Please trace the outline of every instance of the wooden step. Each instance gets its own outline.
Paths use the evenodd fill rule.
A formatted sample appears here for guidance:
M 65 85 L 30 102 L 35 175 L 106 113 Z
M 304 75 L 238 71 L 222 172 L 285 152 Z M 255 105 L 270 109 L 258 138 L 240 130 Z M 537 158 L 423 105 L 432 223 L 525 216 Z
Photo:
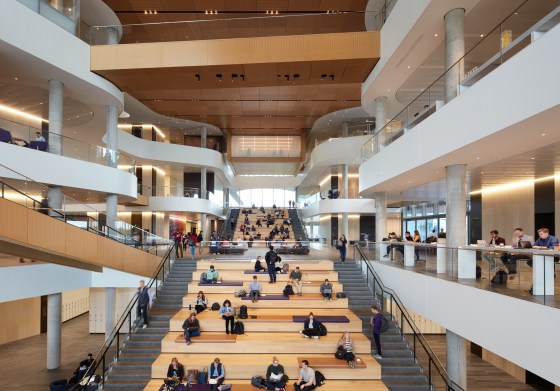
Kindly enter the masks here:
M 340 379 L 368 379 L 372 380 L 381 378 L 381 365 L 369 354 L 360 355 L 361 362 L 356 362 L 356 368 L 350 368 L 345 360 L 335 359 L 334 354 L 314 355 L 280 354 L 276 355 L 284 368 L 285 374 L 295 381 L 299 375 L 300 364 L 302 359 L 307 359 L 313 369 L 321 371 L 328 380 Z M 245 354 L 241 356 L 232 354 L 221 354 L 219 358 L 226 368 L 226 379 L 249 379 L 253 376 L 258 375 L 265 376 L 267 367 L 272 361 L 273 354 Z M 152 378 L 164 378 L 172 358 L 177 357 L 180 363 L 184 364 L 185 370 L 192 369 L 201 370 L 212 362 L 217 355 L 211 354 L 161 354 L 152 365 Z
M 389 391 L 381 380 L 329 380 L 327 379 L 324 385 L 315 389 L 322 391 L 339 391 L 343 390 L 362 391 Z M 257 389 L 250 384 L 250 378 L 238 380 L 236 379 L 230 380 L 226 377 L 225 383 L 234 385 L 230 391 L 254 391 Z M 144 391 L 158 391 L 160 387 L 163 383 L 163 379 L 152 379 L 144 389 Z M 293 390 L 293 383 L 298 379 L 290 380 L 291 384 L 286 385 L 287 390 Z
M 189 283 L 188 292 L 194 293 L 201 290 L 207 293 L 233 293 L 241 289 L 243 289 L 249 292 L 249 286 L 250 282 L 243 282 L 243 286 L 227 285 L 230 283 L 234 283 L 236 281 L 222 280 L 222 283 L 199 285 L 200 281 L 193 281 Z M 282 283 L 270 284 L 268 282 L 268 275 L 265 280 L 265 276 L 258 275 L 259 282 L 261 283 L 262 289 L 262 293 L 270 293 L 281 294 L 287 283 L 280 284 Z M 303 293 L 320 293 L 320 285 L 325 281 L 310 281 L 310 282 L 303 284 Z M 336 281 L 332 283 L 334 292 L 343 292 L 343 287 L 341 283 Z M 252 275 L 248 275 L 252 281 Z
M 330 308 L 348 308 L 348 298 L 344 298 L 340 299 L 334 298 L 329 302 L 325 301 L 322 295 L 318 294 L 308 294 L 304 293 L 303 296 L 292 295 L 288 297 L 288 300 L 267 300 L 262 297 L 257 303 L 252 303 L 251 300 L 247 300 L 225 293 L 221 294 L 217 293 L 215 294 L 211 293 L 206 295 L 210 307 L 215 301 L 221 305 L 226 299 L 230 300 L 233 307 L 239 307 L 244 304 L 250 308 L 299 308 L 303 309 Z M 186 308 L 193 303 L 198 293 L 190 293 L 183 297 L 183 307 Z
M 256 257 L 253 259 L 238 259 L 225 261 L 213 260 L 202 260 L 197 263 L 197 269 L 202 270 L 208 270 L 211 264 L 218 270 L 253 270 Z M 294 259 L 286 259 L 282 256 L 283 263 L 290 264 L 290 269 L 294 269 L 296 265 L 301 267 L 300 268 L 307 270 L 312 270 L 316 271 L 321 270 L 334 270 L 334 265 L 332 261 L 326 260 L 312 260 L 304 259 L 300 260 Z M 265 267 L 264 257 L 263 253 L 261 262 Z
M 233 334 L 218 333 L 214 333 L 204 332 L 200 336 L 192 337 L 191 340 L 192 343 L 235 343 L 237 339 L 237 335 Z M 186 342 L 183 333 L 177 335 L 177 339 L 176 337 L 175 343 L 185 344 Z
M 254 273 L 253 268 L 242 270 L 221 270 L 217 267 L 218 277 L 224 280 L 240 281 L 250 281 L 255 274 L 263 281 L 268 281 L 268 273 L 266 272 Z M 330 270 L 310 270 L 304 269 L 303 264 L 296 263 L 295 266 L 300 266 L 303 281 L 323 281 L 328 278 L 331 281 L 338 281 L 338 272 Z M 202 269 L 198 268 L 193 273 L 193 280 L 199 281 L 201 273 L 206 273 L 208 269 Z M 276 274 L 277 281 L 287 282 L 289 279 L 289 272 L 285 273 Z
M 297 322 L 293 322 L 292 316 L 297 315 L 307 316 L 309 311 L 301 309 L 296 310 L 290 309 L 273 309 L 251 308 L 248 312 L 250 316 L 256 316 L 256 319 L 250 318 L 242 320 L 246 332 L 260 331 L 283 332 L 297 332 L 303 328 L 303 323 Z M 353 312 L 347 309 L 334 309 L 331 308 L 313 311 L 315 316 L 319 318 L 321 315 L 340 316 L 345 316 L 351 321 L 348 323 L 334 323 L 326 322 L 325 325 L 329 332 L 362 332 L 362 320 L 356 316 Z M 197 316 L 203 331 L 213 331 L 220 332 L 225 330 L 224 320 L 220 317 L 216 311 L 207 310 L 202 312 Z M 170 321 L 170 331 L 182 332 L 182 324 L 192 311 L 187 308 L 182 308 Z
M 228 343 L 227 346 L 221 343 L 196 343 L 187 346 L 185 343 L 176 343 L 177 336 L 181 336 L 181 333 L 175 332 L 170 332 L 161 341 L 162 353 L 212 353 L 216 354 L 225 352 L 242 354 L 247 352 L 256 353 L 269 353 L 272 348 L 275 353 L 320 354 L 329 354 L 335 352 L 337 343 L 340 337 L 340 333 L 331 333 L 319 339 L 308 338 L 304 338 L 302 334 L 296 332 L 288 333 L 252 332 L 245 335 L 237 335 L 235 343 Z M 370 354 L 371 350 L 371 343 L 362 333 L 350 333 L 353 340 L 356 354 Z

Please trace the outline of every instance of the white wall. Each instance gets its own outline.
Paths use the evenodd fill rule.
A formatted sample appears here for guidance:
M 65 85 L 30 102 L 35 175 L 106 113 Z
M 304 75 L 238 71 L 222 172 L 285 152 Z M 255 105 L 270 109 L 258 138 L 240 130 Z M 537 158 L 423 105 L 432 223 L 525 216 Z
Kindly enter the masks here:
M 0 143 L 0 163 L 11 169 L 40 183 L 115 194 L 122 196 L 127 200 L 137 199 L 136 187 L 137 179 L 133 174 L 98 164 L 25 148 L 4 143 Z M 17 174 L 0 167 L 0 177 L 22 179 Z
M 406 307 L 502 357 L 556 384 L 560 384 L 560 374 L 557 356 L 560 349 L 560 338 L 558 338 L 558 324 L 560 324 L 560 313 L 558 309 L 517 299 L 511 297 L 401 269 L 379 262 L 374 262 L 374 267 L 384 284 L 395 291 Z
M 560 132 L 556 132 L 560 109 L 560 79 L 557 74 L 560 67 L 560 52 L 556 49 L 560 38 L 560 24 L 517 54 L 452 101 L 397 140 L 383 149 L 360 166 L 360 191 L 366 196 L 376 191 L 384 191 L 399 186 L 402 190 L 444 178 L 444 167 L 451 164 L 467 164 L 467 169 L 471 170 L 528 151 L 560 141 Z M 546 137 L 539 136 L 544 132 Z
M 366 213 L 373 213 L 375 209 L 375 201 L 372 199 L 326 199 L 314 203 L 301 209 L 301 216 L 305 219 L 319 214 L 342 213 L 351 213 L 355 214 Z

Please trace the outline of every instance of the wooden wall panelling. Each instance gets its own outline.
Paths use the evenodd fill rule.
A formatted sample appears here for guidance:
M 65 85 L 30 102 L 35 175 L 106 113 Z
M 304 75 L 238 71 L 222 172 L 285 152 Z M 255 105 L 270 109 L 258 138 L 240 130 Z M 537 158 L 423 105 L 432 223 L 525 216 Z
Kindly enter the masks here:
M 0 236 L 19 241 L 26 242 L 28 237 L 28 233 L 27 208 L 23 206 L 2 198 L 0 201 Z
M 66 249 L 65 251 L 67 255 L 86 260 L 94 263 L 98 261 L 98 250 L 97 235 L 93 235 L 89 232 L 77 227 L 67 224 L 65 225 L 66 231 Z
M 59 253 L 64 253 L 66 248 L 66 234 L 65 227 L 66 223 L 59 221 L 54 218 L 36 212 L 32 210 L 27 210 L 28 226 L 28 243 L 32 245 Z
M 410 315 L 411 319 L 422 334 L 445 334 L 446 330 L 445 328 L 436 323 L 409 309 L 407 309 L 408 314 Z M 404 322 L 403 331 L 406 335 L 412 333 L 412 329 L 410 327 L 407 322 Z M 398 308 L 394 307 L 394 315 L 396 319 L 400 322 L 400 312 Z M 385 298 L 385 304 L 386 308 L 390 308 L 390 300 Z
M 40 321 L 41 297 L 35 297 L 24 299 L 0 303 L 0 319 L 2 319 L 2 327 L 0 327 L 0 344 L 16 341 L 21 339 L 40 334 Z
M 525 369 L 499 356 L 488 350 L 483 348 L 482 351 L 482 358 L 489 363 L 502 370 L 510 375 L 514 377 L 523 383 L 527 380 L 525 379 L 526 373 Z
M 117 242 L 104 238 L 100 236 L 97 236 L 98 256 L 98 263 L 105 266 L 115 269 L 119 270 L 123 270 L 124 261 L 124 252 L 125 246 Z
M 105 298 L 105 288 L 89 288 L 89 301 L 90 305 L 89 316 L 89 333 L 104 333 Z

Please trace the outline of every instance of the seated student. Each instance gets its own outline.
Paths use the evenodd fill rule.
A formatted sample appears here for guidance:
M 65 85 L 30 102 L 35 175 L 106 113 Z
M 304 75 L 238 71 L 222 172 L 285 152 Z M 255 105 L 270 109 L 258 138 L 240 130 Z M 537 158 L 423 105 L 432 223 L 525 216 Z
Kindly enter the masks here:
M 251 299 L 253 303 L 257 302 L 262 290 L 262 286 L 258 281 L 257 275 L 253 276 L 253 280 L 249 285 L 249 292 Z
M 186 344 L 189 345 L 191 344 L 191 337 L 199 336 L 201 334 L 199 322 L 196 317 L 196 313 L 193 312 L 184 322 L 182 326 L 184 333 Z
M 255 225 L 252 225 L 251 227 L 251 231 L 254 232 L 256 231 L 256 229 Z
M 500 246 L 505 246 L 506 240 L 499 236 L 499 232 L 496 230 L 491 230 L 490 233 L 490 241 L 486 244 L 491 247 Z M 496 257 L 502 254 L 495 252 L 490 252 L 486 251 L 481 254 L 483 260 L 487 261 L 492 272 L 497 268 L 495 258 Z
M 523 254 L 519 254 L 507 253 L 508 254 L 503 254 L 500 258 L 503 264 L 507 267 L 509 276 L 517 274 L 517 260 L 524 259 L 528 260 L 532 258 L 527 255 Z M 514 236 L 512 240 L 512 248 L 521 248 L 521 241 L 533 242 L 532 238 L 525 234 L 522 228 L 514 228 Z
M 355 356 L 353 352 L 354 345 L 352 340 L 348 331 L 345 331 L 339 340 L 337 346 L 337 350 L 343 353 L 342 358 L 347 360 L 348 364 L 351 368 L 355 368 L 355 364 L 354 362 Z
M 208 368 L 208 377 L 209 391 L 216 391 L 222 384 L 225 378 L 225 371 L 224 367 L 221 363 L 219 358 L 215 358 Z
M 265 388 L 271 390 L 279 391 L 279 389 L 283 389 L 285 386 L 285 382 L 281 381 L 284 376 L 284 368 L 279 362 L 278 358 L 274 355 L 272 364 L 269 365 L 267 369 L 266 378 L 264 385 Z
M 261 235 L 259 231 L 256 236 L 257 239 L 261 239 Z
M 208 302 L 203 292 L 204 291 L 199 291 L 197 296 L 195 299 L 195 305 L 194 307 L 197 314 L 206 310 L 208 303 Z
M 302 274 L 299 267 L 297 267 L 292 271 L 289 276 L 289 284 L 293 285 L 297 295 L 302 296 Z
M 230 334 L 230 329 L 232 334 L 233 334 L 234 323 L 235 319 L 235 309 L 231 306 L 231 302 L 229 300 L 225 300 L 222 306 L 219 311 L 219 315 L 225 320 L 226 332 L 226 334 Z
M 279 256 L 277 256 L 275 264 L 275 271 L 278 273 L 282 271 L 284 266 L 283 261 L 282 263 L 282 258 Z
M 258 255 L 255 263 L 254 270 L 255 272 L 266 271 L 266 268 L 262 266 L 261 259 L 262 261 L 262 257 Z
M 173 356 L 171 363 L 168 368 L 167 375 L 167 380 L 173 381 L 177 384 L 181 383 L 184 377 L 185 372 L 184 371 L 184 366 L 180 363 L 179 363 L 177 358 Z
M 88 370 L 95 362 L 93 358 L 92 353 L 89 353 L 86 359 L 80 362 L 78 367 L 74 373 L 73 377 L 70 379 L 69 383 L 78 383 L 86 374 Z
M 296 248 L 301 248 L 303 246 L 301 240 L 302 242 L 302 238 L 300 237 L 299 237 L 296 243 L 295 243 L 293 247 Z
M 302 360 L 300 373 L 298 380 L 294 385 L 295 390 L 300 391 L 310 391 L 316 388 L 315 371 L 309 367 L 309 362 L 306 360 Z
M 327 278 L 324 282 L 320 287 L 320 291 L 326 301 L 332 301 L 333 286 L 332 285 Z
M 217 271 L 212 264 L 210 267 L 208 271 L 207 272 L 207 276 L 205 282 L 206 283 L 217 283 L 218 276 L 218 272 Z
M 551 235 L 548 228 L 542 228 L 537 231 L 539 236 L 539 238 L 535 241 L 534 246 L 537 247 L 542 247 L 550 249 L 554 249 L 555 247 L 559 245 L 559 240 L 555 237 Z M 527 261 L 527 265 L 532 268 L 533 266 L 533 260 L 531 259 Z M 533 285 L 528 291 L 531 294 L 533 294 Z
M 256 226 L 259 227 L 263 228 L 262 227 L 262 224 L 261 219 L 258 219 L 256 222 Z
M 394 248 L 398 251 L 403 255 L 404 255 L 404 246 L 399 244 L 391 244 L 387 247 L 387 251 L 384 257 L 389 257 L 390 254 L 392 249 Z M 395 232 L 391 232 L 390 231 L 388 240 L 397 242 L 399 240 Z M 410 237 L 410 232 L 409 235 Z
M 320 325 L 322 325 L 322 323 L 314 318 L 314 316 L 312 312 L 310 312 L 307 320 L 305 320 L 304 325 L 304 329 L 299 332 L 304 335 L 305 338 L 310 338 L 319 339 L 320 335 L 319 330 Z
M 249 218 L 247 217 L 244 218 L 244 223 L 247 224 L 249 223 Z
M 254 240 L 253 236 L 250 236 L 248 240 L 249 241 L 248 246 L 248 247 L 252 247 L 253 246 L 253 242 Z

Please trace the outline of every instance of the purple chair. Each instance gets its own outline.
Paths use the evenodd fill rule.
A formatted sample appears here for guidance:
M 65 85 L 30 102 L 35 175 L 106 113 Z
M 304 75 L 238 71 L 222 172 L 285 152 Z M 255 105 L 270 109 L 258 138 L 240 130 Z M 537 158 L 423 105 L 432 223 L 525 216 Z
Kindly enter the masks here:
M 0 142 L 9 143 L 11 142 L 11 134 L 9 131 L 0 128 Z
M 29 148 L 38 150 L 42 151 L 46 151 L 48 145 L 46 141 L 31 141 L 29 144 Z

